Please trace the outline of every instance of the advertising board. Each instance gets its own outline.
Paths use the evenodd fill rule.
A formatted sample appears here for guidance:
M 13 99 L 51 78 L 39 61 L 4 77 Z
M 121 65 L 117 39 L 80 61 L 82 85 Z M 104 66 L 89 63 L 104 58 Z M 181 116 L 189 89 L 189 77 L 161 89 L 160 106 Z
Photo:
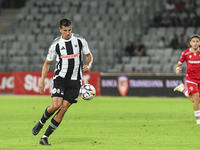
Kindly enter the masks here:
M 13 93 L 16 94 L 35 95 L 40 95 L 40 93 L 38 93 L 38 86 L 41 80 L 41 72 L 15 72 L 13 73 L 14 79 L 14 86 Z M 96 72 L 97 73 L 94 72 L 90 73 L 84 73 L 82 78 L 83 84 L 87 84 L 87 83 L 91 84 L 95 87 L 97 92 L 96 94 L 97 96 L 101 94 L 100 89 L 100 73 Z M 42 95 L 50 95 L 51 93 L 52 88 L 51 87 L 53 80 L 54 73 L 53 72 L 49 72 L 45 80 L 45 93 Z
M 182 93 L 173 91 L 174 87 L 175 87 L 184 82 L 184 77 L 182 76 L 148 76 L 120 75 L 113 75 L 111 76 L 101 76 L 101 95 L 104 96 L 154 96 L 158 96 L 175 97 L 184 96 Z

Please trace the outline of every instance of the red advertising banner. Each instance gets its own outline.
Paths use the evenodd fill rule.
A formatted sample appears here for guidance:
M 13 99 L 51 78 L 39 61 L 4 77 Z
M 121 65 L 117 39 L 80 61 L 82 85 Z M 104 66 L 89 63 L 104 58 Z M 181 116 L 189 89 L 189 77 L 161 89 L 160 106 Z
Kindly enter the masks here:
M 41 79 L 41 72 L 14 72 L 14 82 L 15 80 L 14 87 L 14 94 L 36 95 L 40 95 L 41 94 L 37 92 L 39 83 L 40 83 Z M 100 85 L 100 73 L 84 73 L 83 76 L 83 84 L 91 84 L 95 87 L 97 92 L 96 95 L 100 95 L 101 94 L 100 91 L 101 90 Z M 51 93 L 51 87 L 53 79 L 52 79 L 54 74 L 53 72 L 49 72 L 45 80 L 45 93 L 41 95 L 50 95 Z
M 14 87 L 14 78 L 12 73 L 0 73 L 0 92 L 12 92 Z
M 36 95 L 40 95 L 40 93 L 36 92 L 38 91 L 38 86 L 41 80 L 41 72 L 14 72 L 14 86 L 15 84 L 13 93 L 15 94 Z M 43 95 L 49 95 L 51 94 L 51 90 L 52 80 L 54 74 L 53 72 L 49 72 L 45 80 L 45 93 L 42 94 Z

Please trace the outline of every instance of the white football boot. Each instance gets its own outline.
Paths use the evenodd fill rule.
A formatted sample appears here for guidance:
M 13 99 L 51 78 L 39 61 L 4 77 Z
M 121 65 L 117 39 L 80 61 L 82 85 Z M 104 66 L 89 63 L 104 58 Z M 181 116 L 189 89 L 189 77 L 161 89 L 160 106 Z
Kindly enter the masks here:
M 184 89 L 185 88 L 183 83 L 174 88 L 174 91 L 177 91 L 182 92 Z
M 200 124 L 200 120 L 196 120 L 197 124 Z

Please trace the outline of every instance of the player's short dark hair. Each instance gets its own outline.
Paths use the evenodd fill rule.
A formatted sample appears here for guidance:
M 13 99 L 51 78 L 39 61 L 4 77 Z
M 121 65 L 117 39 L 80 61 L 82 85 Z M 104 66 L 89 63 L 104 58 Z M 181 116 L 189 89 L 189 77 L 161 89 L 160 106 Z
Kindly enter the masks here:
M 66 18 L 62 18 L 60 21 L 60 28 L 62 28 L 62 26 L 68 27 L 66 26 L 72 26 L 72 23 L 70 19 Z
M 193 38 L 198 38 L 200 41 L 200 36 L 196 34 L 194 36 L 193 34 L 190 38 L 190 42 Z

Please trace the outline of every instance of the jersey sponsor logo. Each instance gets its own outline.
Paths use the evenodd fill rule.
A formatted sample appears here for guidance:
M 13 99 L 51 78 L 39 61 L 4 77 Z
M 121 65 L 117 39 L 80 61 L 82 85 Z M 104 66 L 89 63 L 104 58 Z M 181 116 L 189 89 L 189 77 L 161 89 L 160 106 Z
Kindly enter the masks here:
M 61 55 L 61 58 L 66 59 L 71 59 L 75 58 L 79 56 L 79 53 L 72 55 Z
M 194 64 L 199 64 L 200 62 L 200 61 L 188 61 L 189 63 Z

